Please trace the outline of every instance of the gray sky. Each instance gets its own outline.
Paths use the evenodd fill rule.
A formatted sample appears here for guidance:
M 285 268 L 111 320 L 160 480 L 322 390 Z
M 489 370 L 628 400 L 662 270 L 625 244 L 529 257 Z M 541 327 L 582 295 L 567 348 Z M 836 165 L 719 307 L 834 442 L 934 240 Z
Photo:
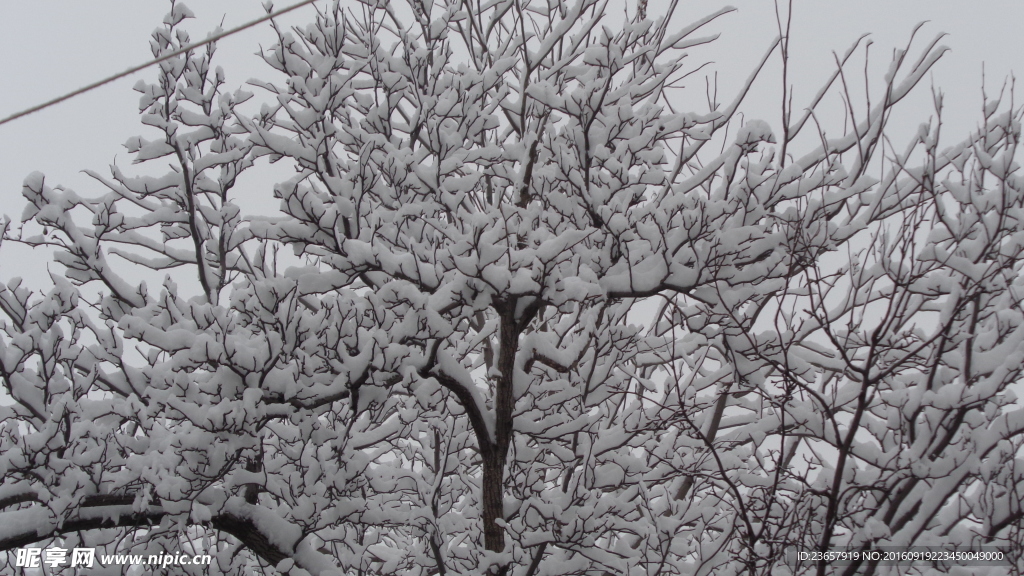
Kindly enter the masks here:
M 997 92 L 1004 77 L 1014 68 L 1024 74 L 1024 47 L 1018 26 L 1024 21 L 1024 1 L 1006 0 L 795 0 L 791 46 L 796 108 L 801 108 L 833 69 L 833 51 L 841 52 L 861 34 L 872 33 L 872 66 L 877 84 L 895 46 L 904 46 L 915 23 L 931 20 L 921 33 L 918 46 L 943 30 L 950 35 L 942 42 L 953 49 L 934 70 L 934 83 L 947 93 L 947 135 L 961 137 L 978 122 L 980 107 L 981 64 L 985 62 L 990 92 Z M 4 12 L 0 22 L 0 116 L 5 116 L 149 59 L 148 37 L 170 5 L 162 0 L 48 0 L 44 1 L 0 0 Z M 79 171 L 88 167 L 104 173 L 112 160 L 127 166 L 129 157 L 121 146 L 130 136 L 146 133 L 138 122 L 136 93 L 130 89 L 139 78 L 153 78 L 146 71 L 0 128 L 0 213 L 20 218 L 23 202 L 20 193 L 21 182 L 30 171 L 43 171 L 51 184 L 62 183 L 87 196 L 100 190 Z M 722 99 L 726 101 L 777 32 L 771 0 L 737 0 L 738 12 L 719 20 L 713 27 L 723 33 L 720 41 L 695 53 L 695 62 L 713 59 L 719 71 Z M 219 42 L 219 59 L 232 86 L 255 76 L 275 77 L 252 53 L 273 41 L 266 23 Z M 258 0 L 194 0 L 186 3 L 199 17 L 187 25 L 193 39 L 203 38 L 222 18 L 226 29 L 264 14 Z M 928 86 L 898 111 L 898 119 L 909 132 L 931 114 Z M 722 2 L 683 0 L 679 22 L 696 18 L 723 6 Z M 30 261 L 0 259 L 0 279 L 9 279 Z M 288 16 L 284 22 L 308 22 L 314 9 L 307 6 Z M 294 2 L 278 0 L 278 9 Z M 263 192 L 270 198 L 270 186 Z

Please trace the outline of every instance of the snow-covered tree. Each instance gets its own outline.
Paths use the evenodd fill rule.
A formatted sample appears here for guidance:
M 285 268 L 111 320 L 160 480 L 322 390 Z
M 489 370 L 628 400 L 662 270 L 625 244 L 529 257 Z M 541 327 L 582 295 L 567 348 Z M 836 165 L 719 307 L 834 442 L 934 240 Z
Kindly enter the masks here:
M 682 25 L 674 7 L 615 6 L 604 0 L 411 2 L 370 2 L 326 8 L 306 27 L 283 31 L 263 58 L 275 72 L 251 93 L 227 90 L 212 47 L 165 60 L 154 83 L 140 82 L 142 120 L 156 137 L 129 140 L 140 175 L 92 173 L 99 192 L 84 196 L 29 175 L 21 226 L 3 221 L 3 240 L 53 248 L 59 269 L 48 292 L 32 291 L 15 277 L 0 288 L 0 372 L 7 398 L 0 410 L 0 551 L 47 542 L 139 553 L 183 550 L 214 555 L 214 567 L 174 566 L 171 573 L 394 574 L 883 574 L 893 566 L 787 562 L 786 548 L 866 550 L 878 546 L 991 545 L 1021 551 L 1024 412 L 1014 393 L 1024 365 L 1024 185 L 1016 161 L 1022 111 L 1002 97 L 986 101 L 978 131 L 952 148 L 940 148 L 941 107 L 907 147 L 894 149 L 885 132 L 890 114 L 944 52 L 936 43 L 896 52 L 879 94 L 858 110 L 845 72 L 853 47 L 820 92 L 799 111 L 784 85 L 780 119 L 744 119 L 743 101 L 770 58 L 789 59 L 786 26 L 731 102 L 688 102 L 673 90 L 700 70 L 686 56 L 715 39 L 700 32 L 728 10 Z M 156 56 L 186 45 L 187 8 L 176 2 L 151 44 Z M 266 159 L 295 166 L 294 177 L 272 187 L 238 176 Z M 281 205 L 278 215 L 242 214 L 272 190 Z M 821 118 L 832 91 L 847 105 L 844 118 Z M 945 571 L 937 566 L 903 567 L 900 573 Z M 1019 563 L 971 570 L 1020 571 Z

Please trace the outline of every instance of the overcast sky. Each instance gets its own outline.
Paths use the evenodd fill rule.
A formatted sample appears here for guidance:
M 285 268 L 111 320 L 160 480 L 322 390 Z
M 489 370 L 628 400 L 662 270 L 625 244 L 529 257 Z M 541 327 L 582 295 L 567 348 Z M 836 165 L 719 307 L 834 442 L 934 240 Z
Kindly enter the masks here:
M 791 46 L 797 109 L 808 100 L 831 70 L 834 50 L 841 53 L 861 34 L 872 33 L 872 60 L 880 66 L 889 59 L 893 46 L 904 46 L 915 23 L 930 20 L 920 35 L 922 42 L 943 31 L 950 35 L 942 42 L 953 49 L 934 71 L 933 82 L 947 93 L 948 132 L 960 136 L 976 124 L 980 108 L 981 65 L 985 62 L 990 91 L 997 91 L 1004 77 L 1014 69 L 1024 74 L 1024 49 L 1019 26 L 1024 20 L 1024 1 L 1006 0 L 795 0 Z M 148 38 L 170 5 L 165 0 L 0 0 L 3 10 L 0 27 L 0 117 L 8 115 L 149 59 Z M 23 201 L 20 195 L 21 182 L 30 171 L 43 171 L 51 184 L 62 183 L 85 195 L 99 191 L 79 170 L 87 168 L 103 171 L 114 159 L 127 166 L 129 157 L 121 146 L 130 136 L 145 133 L 137 120 L 138 95 L 130 89 L 140 77 L 153 78 L 152 70 L 105 86 L 86 95 L 0 127 L 0 212 L 19 218 Z M 723 34 L 716 46 L 700 49 L 697 60 L 715 59 L 725 97 L 744 78 L 776 33 L 771 0 L 740 0 L 734 3 L 740 10 L 718 21 L 714 27 Z M 273 42 L 266 24 L 220 41 L 219 54 L 230 86 L 256 76 L 274 78 L 252 53 Z M 222 19 L 226 29 L 263 15 L 261 2 L 254 0 L 195 0 L 186 3 L 199 17 L 187 26 L 194 39 L 200 39 Z M 898 111 L 901 120 L 914 127 L 930 115 L 927 85 L 917 99 Z M 679 23 L 715 10 L 724 3 L 682 0 Z M 0 280 L 17 275 L 26 261 L 0 260 Z M 286 23 L 309 22 L 314 8 L 305 7 L 287 16 Z M 292 4 L 279 0 L 277 8 Z

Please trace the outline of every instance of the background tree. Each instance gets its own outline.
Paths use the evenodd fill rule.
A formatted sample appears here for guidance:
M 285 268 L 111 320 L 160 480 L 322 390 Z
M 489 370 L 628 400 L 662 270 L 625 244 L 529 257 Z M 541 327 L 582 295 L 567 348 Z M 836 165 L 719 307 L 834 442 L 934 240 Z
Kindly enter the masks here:
M 283 30 L 263 58 L 284 80 L 253 81 L 268 98 L 256 115 L 244 111 L 251 94 L 227 91 L 210 49 L 166 61 L 155 84 L 139 83 L 143 119 L 159 136 L 127 142 L 137 162 L 171 164 L 161 176 L 93 175 L 107 192 L 87 198 L 29 176 L 22 228 L 5 228 L 4 240 L 53 246 L 64 271 L 48 294 L 34 294 L 14 279 L 0 292 L 2 377 L 13 404 L 1 408 L 0 550 L 53 541 L 140 553 L 181 549 L 214 554 L 218 572 L 308 574 L 665 574 L 886 573 L 886 565 L 787 565 L 785 547 L 988 544 L 1020 550 L 1020 407 L 1013 393 L 1022 362 L 1020 298 L 1021 181 L 1015 162 L 1022 110 L 987 99 L 979 131 L 953 149 L 939 149 L 940 112 L 903 151 L 890 147 L 885 122 L 943 52 L 933 40 L 915 58 L 897 50 L 879 97 L 858 113 L 844 69 L 856 45 L 804 111 L 795 113 L 784 74 L 781 134 L 740 114 L 744 98 L 770 57 L 789 58 L 786 26 L 731 103 L 708 100 L 700 113 L 671 92 L 699 69 L 686 55 L 714 38 L 696 35 L 726 9 L 686 26 L 646 7 L 618 20 L 608 2 L 413 2 L 402 8 L 384 3 L 334 4 L 303 29 Z M 242 215 L 238 175 L 264 157 L 294 165 L 295 176 L 273 187 L 281 216 Z M 186 7 L 176 3 L 153 39 L 154 55 L 185 45 Z M 831 89 L 848 105 L 837 129 L 817 117 Z M 173 270 L 156 291 L 152 271 Z

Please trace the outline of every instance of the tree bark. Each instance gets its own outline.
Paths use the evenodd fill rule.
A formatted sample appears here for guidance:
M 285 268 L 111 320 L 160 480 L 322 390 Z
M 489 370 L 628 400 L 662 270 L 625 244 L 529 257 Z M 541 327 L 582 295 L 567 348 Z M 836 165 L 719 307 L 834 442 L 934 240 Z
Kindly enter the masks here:
M 515 313 L 516 303 L 514 299 L 497 309 L 501 318 L 499 335 L 500 347 L 497 359 L 497 376 L 495 380 L 494 398 L 495 418 L 494 443 L 482 452 L 482 513 L 484 528 L 484 543 L 487 550 L 493 552 L 503 552 L 505 548 L 505 529 L 496 521 L 504 517 L 503 497 L 504 493 L 504 469 L 513 433 L 514 381 L 515 358 L 518 350 L 519 335 L 522 331 L 523 321 L 517 321 Z M 506 564 L 491 570 L 490 574 L 501 576 L 508 573 L 510 566 Z M 536 308 L 531 306 L 531 311 L 535 312 Z
M 498 525 L 497 520 L 503 516 L 503 491 L 504 455 L 498 455 L 496 450 L 492 450 L 483 457 L 482 500 L 485 548 L 490 551 L 497 552 L 503 551 L 505 546 L 504 528 Z

